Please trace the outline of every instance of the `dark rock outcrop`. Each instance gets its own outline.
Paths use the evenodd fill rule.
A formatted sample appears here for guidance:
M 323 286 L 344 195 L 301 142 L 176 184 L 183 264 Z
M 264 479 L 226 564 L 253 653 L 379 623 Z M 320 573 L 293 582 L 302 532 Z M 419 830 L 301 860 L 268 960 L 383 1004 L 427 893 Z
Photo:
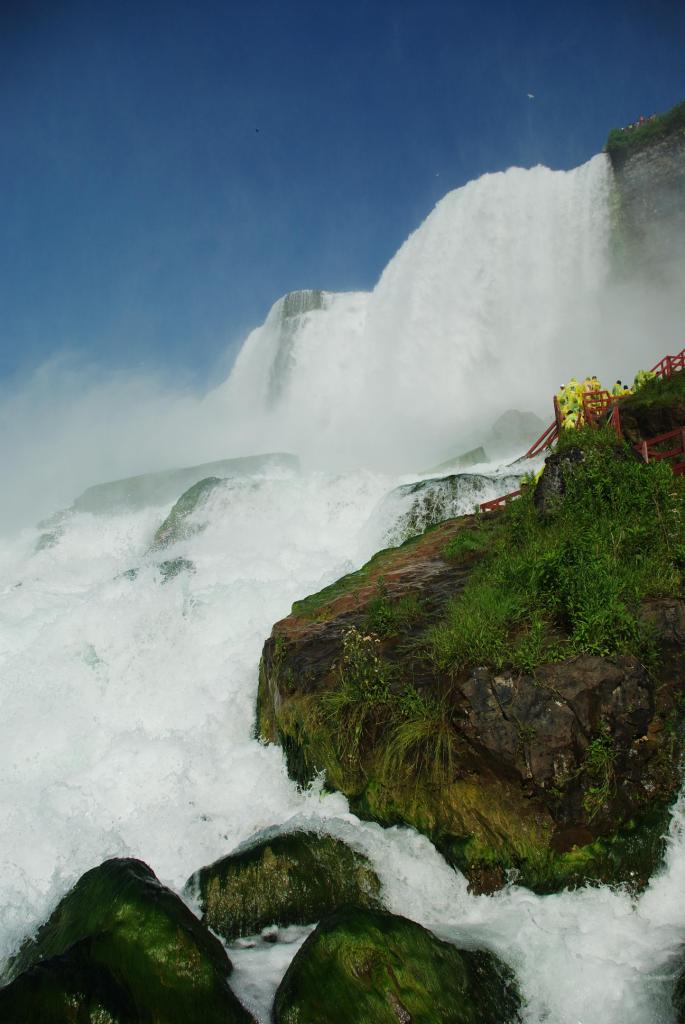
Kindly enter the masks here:
M 132 1024 L 139 1021 L 163 1021 L 167 1024 L 249 1024 L 253 1019 L 238 1002 L 226 981 L 232 967 L 223 947 L 172 892 L 160 884 L 150 869 L 139 860 L 113 859 L 84 874 L 32 940 L 27 941 L 9 966 L 9 983 L 0 990 L 0 1020 L 13 1024 L 25 1021 L 39 1021 L 43 1024 L 63 1024 L 67 1021 L 105 1021 L 109 1024 Z
M 450 520 L 399 548 L 380 553 L 360 571 L 294 606 L 292 615 L 276 624 L 263 652 L 258 701 L 258 728 L 263 737 L 284 746 L 290 774 L 303 785 L 325 768 L 328 785 L 347 794 L 355 812 L 387 824 L 405 822 L 428 834 L 445 855 L 466 873 L 475 889 L 491 889 L 504 883 L 507 870 L 516 868 L 522 881 L 541 892 L 591 879 L 645 884 L 660 859 L 668 806 L 679 786 L 680 701 L 685 685 L 685 602 L 677 598 L 650 601 L 644 610 L 660 646 L 661 668 L 650 673 L 636 658 L 583 656 L 538 667 L 534 674 L 474 667 L 457 677 L 424 660 L 414 640 L 464 585 L 479 553 L 463 543 L 464 556 L 454 560 L 445 553 L 479 529 L 477 519 Z M 345 637 L 357 637 L 357 652 L 371 651 L 366 685 L 384 685 L 390 699 L 402 700 L 406 680 L 411 680 L 413 698 L 434 709 L 436 722 L 425 721 L 428 736 L 408 748 L 407 731 L 394 731 L 382 711 L 359 740 L 352 757 L 331 725 L 326 700 L 340 691 Z M 418 770 L 428 756 L 442 761 L 438 771 Z M 400 622 L 399 610 L 414 596 L 413 614 Z
M 671 277 L 675 268 L 684 258 L 683 240 L 685 236 L 685 128 L 680 127 L 663 138 L 656 139 L 638 150 L 620 149 L 611 153 L 615 179 L 614 233 L 618 249 L 627 270 L 649 269 L 655 275 Z
M 380 884 L 367 859 L 352 850 L 343 842 L 328 835 L 304 831 L 298 831 L 267 837 L 256 837 L 250 844 L 196 872 L 187 883 L 186 889 L 200 904 L 203 922 L 229 942 L 240 936 L 255 934 L 270 925 L 310 924 L 348 904 L 366 908 L 379 908 Z
M 638 444 L 644 439 L 648 439 L 665 434 L 685 426 L 685 372 L 675 373 L 669 380 L 651 382 L 635 394 L 622 401 L 620 407 L 621 424 L 624 435 L 631 444 Z
M 428 1024 L 513 1024 L 519 1020 L 520 998 L 512 972 L 489 952 L 464 951 L 442 941 L 414 922 L 388 914 L 347 908 L 322 922 L 298 951 L 277 992 L 274 1007 L 275 1024 L 314 1022 L 318 1024 L 348 1024 L 352 1021 L 372 1021 L 376 1024 L 410 1024 L 415 1020 Z
M 550 455 L 546 460 L 543 472 L 536 485 L 533 498 L 536 509 L 543 515 L 551 514 L 556 506 L 562 499 L 565 492 L 565 476 L 586 459 L 584 452 L 578 448 L 570 448 L 568 450 Z

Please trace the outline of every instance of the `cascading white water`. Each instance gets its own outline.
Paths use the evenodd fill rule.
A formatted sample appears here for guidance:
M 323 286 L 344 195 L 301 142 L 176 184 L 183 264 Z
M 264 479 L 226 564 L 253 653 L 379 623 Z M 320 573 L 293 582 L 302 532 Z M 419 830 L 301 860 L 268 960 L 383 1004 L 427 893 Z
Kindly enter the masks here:
M 615 375 L 616 352 L 608 351 L 600 332 L 596 306 L 607 275 L 609 171 L 600 155 L 574 172 L 554 172 L 542 167 L 488 175 L 446 196 L 391 260 L 372 294 L 324 295 L 304 305 L 296 323 L 279 299 L 264 325 L 253 332 L 244 345 L 226 387 L 227 400 L 249 418 L 256 409 L 262 446 L 285 445 L 329 463 L 331 456 L 355 463 L 361 458 L 383 465 L 412 467 L 467 431 L 490 424 L 507 407 L 549 409 L 549 395 L 581 365 Z M 567 339 L 573 338 L 573 351 L 566 350 Z
M 292 602 L 364 562 L 388 533 L 386 494 L 402 479 L 359 468 L 340 475 L 269 468 L 213 492 L 201 514 L 207 528 L 161 555 L 147 553 L 153 534 L 169 507 L 96 516 L 80 513 L 68 519 L 56 545 L 35 553 L 36 529 L 0 546 L 0 809 L 4 826 L 0 842 L 0 958 L 7 956 L 83 872 L 109 855 L 132 855 L 146 860 L 164 882 L 179 888 L 191 873 L 266 826 L 314 821 L 369 854 L 380 874 L 388 908 L 420 921 L 446 938 L 494 949 L 515 967 L 526 999 L 528 1024 L 667 1024 L 669 958 L 685 938 L 683 808 L 676 809 L 667 867 L 639 900 L 604 888 L 539 898 L 513 886 L 494 897 L 470 897 L 463 877 L 449 868 L 427 840 L 408 829 L 384 829 L 355 819 L 341 795 L 297 791 L 287 778 L 280 749 L 260 745 L 251 737 L 258 661 L 263 640 Z M 446 197 L 394 258 L 372 295 L 321 296 L 275 307 L 265 325 L 250 336 L 229 380 L 208 402 L 213 416 L 227 402 L 221 429 L 240 422 L 243 450 L 293 447 L 320 462 L 434 462 L 460 445 L 466 419 L 484 405 L 492 415 L 511 405 L 538 405 L 567 372 L 584 372 L 583 345 L 564 350 L 568 330 L 592 323 L 595 299 L 607 273 L 607 168 L 601 157 L 566 175 L 539 168 L 489 176 Z M 301 935 L 275 947 L 236 952 L 236 987 L 265 1017 L 270 996 Z M 179 554 L 193 561 L 194 569 L 163 583 L 158 562 Z M 601 373 L 613 356 L 605 350 L 591 368 Z M 134 566 L 140 570 L 135 580 L 121 574 Z

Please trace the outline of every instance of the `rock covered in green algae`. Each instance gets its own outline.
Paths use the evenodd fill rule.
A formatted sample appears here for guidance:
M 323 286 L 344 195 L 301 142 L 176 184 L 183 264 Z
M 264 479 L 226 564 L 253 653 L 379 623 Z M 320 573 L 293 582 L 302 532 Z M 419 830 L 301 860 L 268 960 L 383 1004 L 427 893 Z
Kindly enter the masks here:
M 183 572 L 192 573 L 196 572 L 195 565 L 191 560 L 181 557 L 164 561 L 159 564 L 158 568 L 160 575 L 162 584 L 169 582 Z
M 169 546 L 198 532 L 202 529 L 201 525 L 188 523 L 188 518 L 202 506 L 212 492 L 225 483 L 223 479 L 215 477 L 208 477 L 196 483 L 183 493 L 173 506 L 167 517 L 155 533 L 151 550 L 160 550 Z
M 346 908 L 321 922 L 297 953 L 276 994 L 274 1009 L 275 1024 L 348 1024 L 353 1021 L 357 1024 L 511 1024 L 519 1020 L 520 998 L 512 972 L 493 955 L 482 951 L 464 951 L 440 940 L 414 922 L 382 912 Z
M 466 874 L 474 891 L 489 892 L 505 884 L 509 870 L 523 884 L 543 893 L 592 880 L 643 887 L 661 860 L 669 805 L 679 788 L 683 725 L 682 687 L 685 676 L 685 603 L 680 597 L 658 597 L 643 603 L 641 615 L 648 622 L 660 663 L 651 673 L 635 655 L 600 656 L 589 654 L 536 665 L 531 673 L 504 663 L 500 667 L 466 666 L 457 673 L 422 655 L 421 635 L 443 620 L 446 602 L 464 590 L 473 568 L 504 519 L 495 515 L 480 522 L 474 517 L 448 521 L 396 549 L 380 552 L 365 567 L 293 606 L 292 615 L 276 624 L 263 652 L 257 706 L 259 733 L 283 746 L 290 775 L 303 786 L 324 768 L 327 785 L 346 794 L 355 813 L 387 825 L 404 822 L 427 834 L 448 860 Z M 413 618 L 397 614 L 411 599 L 416 612 Z
M 67 1021 L 109 1024 L 161 1021 L 167 1024 L 249 1024 L 253 1019 L 236 999 L 227 982 L 232 966 L 220 942 L 208 932 L 175 894 L 160 884 L 147 864 L 131 859 L 112 859 L 86 873 L 61 902 L 34 939 L 26 942 L 9 966 L 7 986 L 0 990 L 0 1023 L 13 1024 L 29 1021 L 62 1024 Z
M 187 890 L 199 898 L 203 922 L 227 940 L 259 932 L 267 925 L 310 924 L 346 904 L 369 908 L 379 907 L 380 884 L 367 859 L 334 837 L 307 831 L 299 831 L 257 840 L 248 846 L 199 870 L 187 883 Z

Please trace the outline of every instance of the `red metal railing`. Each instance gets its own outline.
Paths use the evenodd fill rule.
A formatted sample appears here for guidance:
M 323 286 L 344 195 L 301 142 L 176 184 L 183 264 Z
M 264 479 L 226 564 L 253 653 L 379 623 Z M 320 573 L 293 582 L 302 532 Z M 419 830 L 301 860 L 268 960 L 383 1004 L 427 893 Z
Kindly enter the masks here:
M 582 395 L 584 423 L 592 427 L 599 426 L 601 422 L 613 428 L 619 438 L 621 436 L 620 413 L 619 408 L 620 396 L 613 396 L 606 390 L 587 391 Z
M 672 468 L 675 475 L 679 475 L 685 472 L 685 427 L 680 427 L 674 430 L 643 441 L 634 445 L 634 449 L 640 454 L 645 462 L 664 460 L 680 460 L 672 463 Z M 656 449 L 660 446 L 673 440 L 675 446 L 665 449 Z
M 657 377 L 669 377 L 675 372 L 679 372 L 685 370 L 685 347 L 680 352 L 675 355 L 667 355 L 662 360 L 653 367 L 651 372 L 655 373 Z
M 521 490 L 519 489 L 505 495 L 480 504 L 480 512 L 490 511 L 503 506 L 509 501 L 521 496 Z
M 559 425 L 555 419 L 550 425 L 534 443 L 526 453 L 525 458 L 532 458 L 538 455 L 546 448 L 550 448 L 559 435 Z
M 622 396 L 613 396 L 605 390 L 595 390 L 582 393 L 583 416 L 578 418 L 576 426 L 581 426 L 584 421 L 590 426 L 597 426 L 603 420 L 614 429 L 618 437 L 622 437 L 620 417 L 620 403 Z M 671 463 L 674 475 L 685 474 L 685 427 L 674 431 L 648 440 L 634 446 L 646 462 L 657 459 L 676 459 L 682 455 L 681 461 Z M 563 426 L 563 417 L 556 395 L 554 401 L 555 419 L 525 454 L 525 458 L 534 458 L 556 441 Z M 685 371 L 685 347 L 678 354 L 666 356 L 651 369 L 657 377 L 670 377 L 673 373 Z M 518 490 L 480 504 L 481 513 L 504 506 L 509 501 L 519 496 L 522 491 Z M 675 447 L 666 451 L 656 451 L 655 447 L 672 439 L 678 439 Z

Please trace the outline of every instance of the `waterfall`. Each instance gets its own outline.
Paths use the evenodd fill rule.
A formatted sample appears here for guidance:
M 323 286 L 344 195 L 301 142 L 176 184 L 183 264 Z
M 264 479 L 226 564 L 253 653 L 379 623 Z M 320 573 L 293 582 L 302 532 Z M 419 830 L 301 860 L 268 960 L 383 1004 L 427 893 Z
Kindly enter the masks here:
M 292 602 L 359 566 L 391 531 L 386 497 L 415 471 L 469 446 L 463 441 L 509 407 L 529 408 L 545 414 L 552 390 L 571 373 L 612 374 L 620 352 L 602 333 L 599 306 L 607 274 L 609 169 L 602 155 L 572 172 L 554 172 L 540 167 L 486 176 L 446 196 L 392 259 L 372 293 L 302 292 L 280 300 L 246 341 L 228 380 L 196 408 L 183 399 L 184 433 L 212 438 L 213 451 L 196 460 L 287 449 L 304 457 L 304 469 L 267 465 L 212 490 L 202 510 L 202 530 L 191 531 L 162 557 L 182 557 L 191 569 L 166 580 L 150 544 L 171 505 L 72 511 L 51 546 L 35 547 L 40 531 L 29 526 L 12 542 L 0 540 L 0 907 L 0 960 L 40 923 L 82 872 L 112 855 L 146 859 L 163 882 L 179 889 L 190 874 L 266 826 L 315 821 L 367 853 L 378 869 L 387 906 L 462 944 L 488 946 L 513 964 L 521 982 L 528 1024 L 666 1024 L 670 957 L 685 937 L 682 880 L 685 869 L 682 807 L 675 812 L 667 866 L 639 900 L 603 887 L 541 898 L 514 886 L 493 897 L 471 896 L 461 875 L 449 868 L 427 839 L 409 830 L 359 822 L 341 795 L 299 791 L 287 778 L 280 749 L 257 744 L 252 733 L 259 654 L 274 621 L 287 614 Z M 277 979 L 298 944 L 286 951 L 280 943 L 260 951 L 234 952 L 236 986 L 263 1016 Z M 171 404 L 161 434 L 172 424 L 178 408 Z
M 267 448 L 279 443 L 327 463 L 341 455 L 346 461 L 410 469 L 453 441 L 489 424 L 508 407 L 549 410 L 548 399 L 561 382 L 587 365 L 595 374 L 614 373 L 619 354 L 605 345 L 598 304 L 608 275 L 608 199 L 610 172 L 606 158 L 599 156 L 571 172 L 555 172 L 543 167 L 487 175 L 445 196 L 394 256 L 371 294 L 299 293 L 276 302 L 265 323 L 248 337 L 225 389 L 228 405 L 253 418 Z

